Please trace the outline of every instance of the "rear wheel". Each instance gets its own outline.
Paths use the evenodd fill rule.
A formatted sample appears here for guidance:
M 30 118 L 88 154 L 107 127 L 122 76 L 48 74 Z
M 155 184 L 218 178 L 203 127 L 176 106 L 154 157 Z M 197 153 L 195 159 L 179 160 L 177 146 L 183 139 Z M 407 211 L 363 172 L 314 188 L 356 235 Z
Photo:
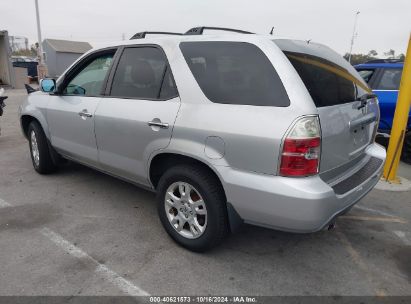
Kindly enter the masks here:
M 48 144 L 47 139 L 42 128 L 38 122 L 34 121 L 29 124 L 28 130 L 28 135 L 30 150 L 31 157 L 33 166 L 36 171 L 41 174 L 45 174 L 50 173 L 56 170 L 56 166 L 53 161 Z
M 228 232 L 227 214 L 225 196 L 218 181 L 206 170 L 200 167 L 180 165 L 169 169 L 161 178 L 159 182 L 157 195 L 158 211 L 160 219 L 167 232 L 177 243 L 190 250 L 200 252 L 205 251 L 219 244 Z

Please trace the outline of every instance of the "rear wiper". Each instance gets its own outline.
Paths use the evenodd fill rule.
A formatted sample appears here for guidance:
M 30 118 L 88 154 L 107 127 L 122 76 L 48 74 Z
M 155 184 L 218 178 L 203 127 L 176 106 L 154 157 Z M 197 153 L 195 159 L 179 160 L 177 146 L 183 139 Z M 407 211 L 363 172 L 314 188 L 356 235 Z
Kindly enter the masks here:
M 368 93 L 366 93 L 354 100 L 357 101 L 361 101 L 360 105 L 356 108 L 359 109 L 360 109 L 366 106 L 368 100 L 374 98 L 378 97 L 377 96 L 376 94 Z

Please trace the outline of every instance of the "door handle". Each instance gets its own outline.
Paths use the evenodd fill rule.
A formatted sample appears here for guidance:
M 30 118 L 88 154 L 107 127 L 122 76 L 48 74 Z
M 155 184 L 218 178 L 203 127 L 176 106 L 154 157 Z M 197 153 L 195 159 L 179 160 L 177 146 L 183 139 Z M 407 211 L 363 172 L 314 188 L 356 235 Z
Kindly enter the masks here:
M 148 125 L 152 127 L 152 126 L 159 127 L 164 129 L 168 129 L 169 128 L 169 124 L 168 123 L 164 123 L 157 121 L 150 121 L 149 120 Z
M 87 109 L 85 109 L 78 113 L 79 116 L 83 118 L 91 118 L 93 115 L 91 113 L 87 112 Z
M 354 130 L 359 127 L 362 127 L 376 121 L 377 118 L 376 117 L 374 113 L 370 113 L 358 119 L 350 121 L 349 124 L 350 129 L 351 131 Z

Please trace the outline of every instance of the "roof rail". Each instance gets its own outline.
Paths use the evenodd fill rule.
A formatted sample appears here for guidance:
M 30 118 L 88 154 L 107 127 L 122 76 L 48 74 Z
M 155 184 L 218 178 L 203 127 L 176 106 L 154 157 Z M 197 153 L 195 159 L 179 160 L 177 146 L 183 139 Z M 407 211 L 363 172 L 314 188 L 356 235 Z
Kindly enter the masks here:
M 137 39 L 144 39 L 147 34 L 156 34 L 173 35 L 183 35 L 182 33 L 168 32 L 145 31 L 143 32 L 139 32 L 133 35 L 130 39 L 130 40 Z
M 212 27 L 203 26 L 199 27 L 196 27 L 192 28 L 185 33 L 184 35 L 202 35 L 204 30 L 206 29 L 209 30 L 217 30 L 234 32 L 244 34 L 254 34 L 254 33 L 246 31 L 235 29 L 219 27 Z
M 390 59 L 376 59 L 370 60 L 364 63 L 368 63 L 396 63 L 402 63 L 405 61 L 401 59 L 396 59 L 392 58 Z

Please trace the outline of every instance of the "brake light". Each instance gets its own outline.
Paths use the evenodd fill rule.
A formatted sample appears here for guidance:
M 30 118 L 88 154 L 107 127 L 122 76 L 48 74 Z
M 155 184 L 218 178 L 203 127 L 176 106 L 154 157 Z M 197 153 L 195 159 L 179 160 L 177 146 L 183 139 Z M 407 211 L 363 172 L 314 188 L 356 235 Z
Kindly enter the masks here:
M 280 175 L 290 177 L 308 176 L 318 174 L 319 170 L 321 143 L 321 135 L 318 117 L 314 116 L 300 118 L 294 125 L 284 140 L 281 156 L 280 171 L 279 170 Z

